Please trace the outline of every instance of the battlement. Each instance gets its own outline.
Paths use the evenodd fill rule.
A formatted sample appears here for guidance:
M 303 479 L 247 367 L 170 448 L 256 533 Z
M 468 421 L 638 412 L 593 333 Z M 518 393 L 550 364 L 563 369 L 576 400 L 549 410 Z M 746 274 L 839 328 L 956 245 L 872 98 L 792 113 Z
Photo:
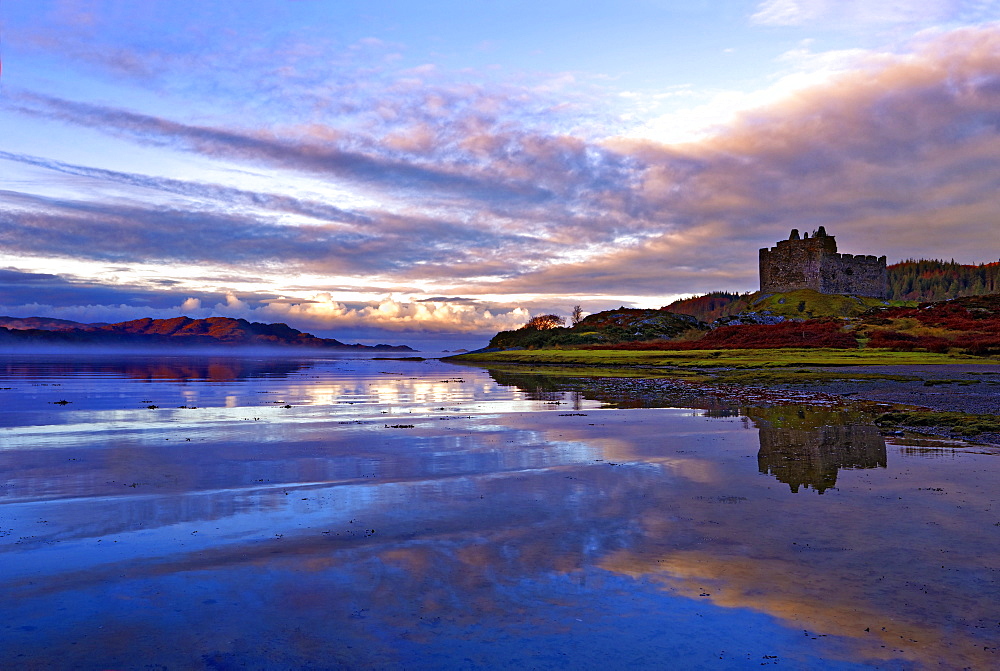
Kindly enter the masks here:
M 803 289 L 809 289 L 828 294 L 846 294 L 879 298 L 886 298 L 888 291 L 886 256 L 838 254 L 835 238 L 827 234 L 822 226 L 811 236 L 806 232 L 801 238 L 797 229 L 792 230 L 789 239 L 777 242 L 775 247 L 759 249 L 759 261 L 761 292 L 783 293 Z

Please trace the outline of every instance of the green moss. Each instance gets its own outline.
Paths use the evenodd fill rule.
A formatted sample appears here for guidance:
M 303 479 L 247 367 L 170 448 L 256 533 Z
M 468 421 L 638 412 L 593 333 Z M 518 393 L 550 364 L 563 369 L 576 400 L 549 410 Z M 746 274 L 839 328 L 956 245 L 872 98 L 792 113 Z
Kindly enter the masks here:
M 767 311 L 773 314 L 793 318 L 843 317 L 857 317 L 871 308 L 892 305 L 899 303 L 874 298 L 834 294 L 823 294 L 813 290 L 804 289 L 792 292 L 773 294 L 756 293 L 749 297 L 749 310 L 755 312 Z
M 820 408 L 804 406 L 773 406 L 771 407 L 750 407 L 742 408 L 742 412 L 753 421 L 755 426 L 806 431 L 815 431 L 824 426 L 867 425 L 872 424 L 872 414 L 860 408 Z
M 896 411 L 881 414 L 875 421 L 879 426 L 946 427 L 952 430 L 955 434 L 963 436 L 973 436 L 987 432 L 991 433 L 1000 432 L 1000 416 L 995 415 L 975 414 L 956 412 L 910 411 Z
M 608 366 L 566 365 L 548 364 L 541 368 L 534 370 L 521 364 L 496 364 L 490 363 L 488 367 L 489 371 L 497 371 L 515 374 L 529 371 L 533 374 L 555 377 L 582 377 L 587 378 L 602 377 L 654 379 L 658 378 L 681 379 L 694 382 L 708 382 L 714 378 L 696 369 L 662 368 L 657 368 L 630 366 Z M 480 368 L 484 367 L 478 362 L 465 362 Z M 452 363 L 464 363 L 460 360 L 451 360 Z

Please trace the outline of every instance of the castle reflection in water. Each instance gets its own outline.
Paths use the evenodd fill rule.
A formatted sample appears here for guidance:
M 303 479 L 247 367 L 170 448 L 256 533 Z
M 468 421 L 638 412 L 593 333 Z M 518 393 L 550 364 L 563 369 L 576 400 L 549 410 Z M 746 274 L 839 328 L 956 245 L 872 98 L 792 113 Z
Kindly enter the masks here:
M 498 384 L 517 387 L 536 400 L 551 400 L 569 392 L 577 405 L 581 399 L 596 400 L 617 408 L 656 407 L 684 407 L 702 410 L 704 416 L 717 418 L 744 417 L 758 429 L 760 445 L 758 456 L 759 473 L 777 478 L 796 493 L 802 488 L 810 488 L 819 493 L 835 487 L 839 469 L 873 469 L 887 467 L 886 443 L 871 415 L 858 411 L 801 406 L 755 407 L 739 407 L 728 404 L 725 400 L 682 386 L 673 387 L 666 380 L 634 379 L 623 385 L 619 379 L 605 388 L 599 377 L 584 385 L 570 378 L 523 371 L 490 369 L 489 374 Z
M 886 444 L 878 429 L 863 414 L 795 406 L 768 408 L 735 408 L 710 397 L 675 392 L 662 398 L 651 398 L 640 388 L 633 399 L 626 389 L 615 388 L 612 393 L 597 386 L 578 390 L 564 378 L 492 370 L 488 372 L 499 384 L 520 388 L 532 400 L 570 399 L 573 409 L 579 409 L 583 399 L 598 400 L 617 407 L 698 407 L 711 417 L 746 416 L 759 431 L 758 469 L 760 473 L 773 476 L 797 493 L 800 488 L 811 488 L 820 494 L 836 486 L 839 469 L 869 469 L 886 467 Z M 291 359 L 259 357 L 213 357 L 195 358 L 179 356 L 127 357 L 121 361 L 95 356 L 92 361 L 75 357 L 71 360 L 7 361 L 0 372 L 17 377 L 57 378 L 63 375 L 87 373 L 148 381 L 157 380 L 225 382 L 261 378 L 286 378 L 311 367 L 313 362 Z
M 759 430 L 760 449 L 758 453 L 759 473 L 768 474 L 789 485 L 792 492 L 798 492 L 800 487 L 811 488 L 820 494 L 836 485 L 838 470 L 843 469 L 864 469 L 885 468 L 887 464 L 886 444 L 877 426 L 863 423 L 863 418 L 820 409 L 782 407 L 766 409 L 750 409 L 747 413 Z

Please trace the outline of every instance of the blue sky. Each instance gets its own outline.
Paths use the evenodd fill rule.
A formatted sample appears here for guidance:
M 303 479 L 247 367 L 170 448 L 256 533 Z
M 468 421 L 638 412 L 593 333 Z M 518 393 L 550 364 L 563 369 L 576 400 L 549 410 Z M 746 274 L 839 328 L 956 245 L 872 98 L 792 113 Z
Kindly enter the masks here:
M 4 0 L 0 4 L 3 67 L 0 90 L 0 314 L 108 321 L 148 316 L 237 316 L 365 342 L 474 345 L 541 312 L 595 311 L 621 305 L 658 307 L 681 295 L 756 288 L 757 249 L 786 237 L 789 230 L 826 226 L 846 252 L 979 263 L 1000 259 L 997 192 L 1000 157 L 1000 2 L 773 0 L 590 2 L 329 2 L 321 0 L 220 1 Z

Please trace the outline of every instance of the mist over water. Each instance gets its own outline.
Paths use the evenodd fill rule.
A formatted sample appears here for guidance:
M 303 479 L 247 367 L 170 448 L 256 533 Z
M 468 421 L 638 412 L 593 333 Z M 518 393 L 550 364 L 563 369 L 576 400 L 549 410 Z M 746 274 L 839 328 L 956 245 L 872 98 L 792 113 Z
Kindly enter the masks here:
M 888 444 L 864 416 L 818 408 L 611 407 L 615 400 L 536 375 L 513 375 L 435 361 L 378 360 L 360 356 L 96 356 L 7 355 L 0 359 L 0 566 L 0 668 L 725 668 L 987 668 L 996 662 L 999 535 L 996 501 L 997 450 L 961 443 Z

